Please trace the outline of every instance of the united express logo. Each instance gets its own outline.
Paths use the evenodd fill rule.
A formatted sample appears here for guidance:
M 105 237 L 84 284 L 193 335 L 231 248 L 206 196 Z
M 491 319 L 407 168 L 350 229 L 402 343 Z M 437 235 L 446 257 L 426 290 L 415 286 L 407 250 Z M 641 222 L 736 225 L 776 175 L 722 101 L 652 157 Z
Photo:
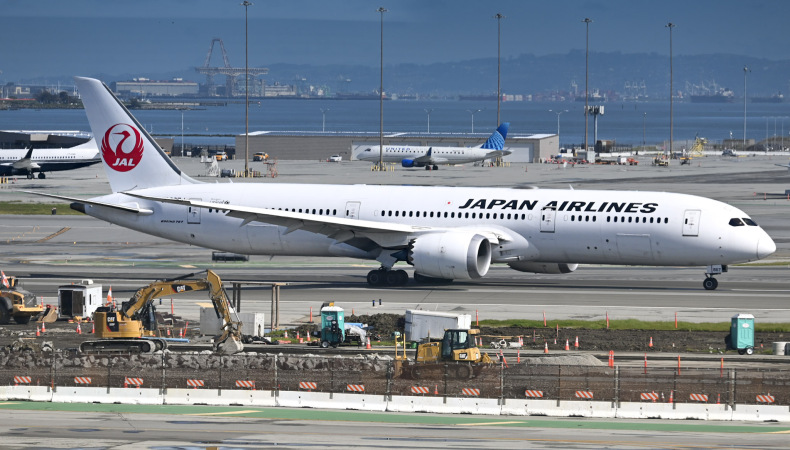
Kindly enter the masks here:
M 142 137 L 139 131 L 134 127 L 127 124 L 119 123 L 109 128 L 105 133 L 101 144 L 102 158 L 108 166 L 119 172 L 125 172 L 131 170 L 139 164 L 142 158 L 144 145 Z

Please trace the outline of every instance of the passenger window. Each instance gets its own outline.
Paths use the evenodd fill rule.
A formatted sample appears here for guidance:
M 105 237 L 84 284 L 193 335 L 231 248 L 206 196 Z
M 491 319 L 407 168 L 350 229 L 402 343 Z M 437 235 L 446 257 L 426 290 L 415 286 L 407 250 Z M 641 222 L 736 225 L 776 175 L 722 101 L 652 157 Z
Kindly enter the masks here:
M 664 218 L 664 223 L 667 224 L 668 222 L 668 218 Z

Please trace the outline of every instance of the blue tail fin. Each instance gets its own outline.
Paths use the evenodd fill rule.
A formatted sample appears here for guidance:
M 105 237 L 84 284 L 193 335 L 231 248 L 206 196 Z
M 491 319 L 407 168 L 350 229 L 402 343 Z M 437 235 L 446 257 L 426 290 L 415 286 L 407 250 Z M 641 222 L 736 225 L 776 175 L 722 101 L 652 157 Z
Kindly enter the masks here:
M 509 127 L 509 123 L 505 122 L 500 125 L 497 129 L 487 140 L 487 141 L 480 147 L 484 149 L 499 150 L 503 150 L 506 137 Z

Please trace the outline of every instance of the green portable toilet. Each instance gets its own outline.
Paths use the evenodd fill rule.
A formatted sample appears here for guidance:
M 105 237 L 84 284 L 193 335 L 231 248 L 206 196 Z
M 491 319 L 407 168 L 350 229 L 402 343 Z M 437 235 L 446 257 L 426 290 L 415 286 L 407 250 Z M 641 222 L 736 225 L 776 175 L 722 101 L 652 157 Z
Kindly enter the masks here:
M 732 317 L 730 335 L 731 344 L 732 348 L 738 350 L 739 354 L 753 354 L 754 348 L 754 316 L 750 314 L 739 314 Z
M 328 306 L 321 307 L 321 330 L 320 343 L 321 347 L 326 348 L 330 346 L 336 347 L 344 341 L 345 335 L 344 311 L 341 307 L 334 306 L 334 303 L 329 303 Z

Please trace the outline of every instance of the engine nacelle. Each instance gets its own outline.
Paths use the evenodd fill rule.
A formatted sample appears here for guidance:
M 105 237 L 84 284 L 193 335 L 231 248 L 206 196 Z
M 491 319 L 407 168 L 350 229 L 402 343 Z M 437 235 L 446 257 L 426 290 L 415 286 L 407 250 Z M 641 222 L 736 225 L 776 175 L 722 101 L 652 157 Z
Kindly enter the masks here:
M 451 279 L 474 279 L 484 277 L 490 268 L 492 254 L 491 245 L 488 239 L 481 235 L 474 232 L 464 231 L 455 231 L 429 234 L 419 237 L 412 242 L 409 252 L 408 262 L 414 266 L 416 273 L 436 278 Z
M 415 167 L 414 161 L 411 159 L 404 159 L 401 161 L 402 167 L 408 168 Z
M 556 263 L 545 263 L 530 261 L 521 261 L 515 262 L 508 263 L 509 267 L 515 270 L 525 272 L 551 274 L 565 274 L 573 272 L 578 268 L 578 264 Z

